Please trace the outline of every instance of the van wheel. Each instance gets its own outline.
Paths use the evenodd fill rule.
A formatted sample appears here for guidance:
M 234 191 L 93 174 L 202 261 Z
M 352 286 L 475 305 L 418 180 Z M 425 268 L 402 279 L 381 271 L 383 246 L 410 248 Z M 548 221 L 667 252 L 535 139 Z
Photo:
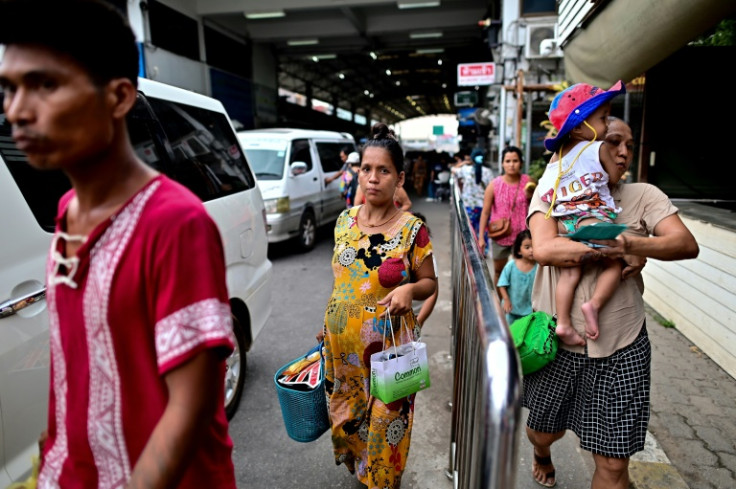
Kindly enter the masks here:
M 299 232 L 297 236 L 297 241 L 299 248 L 303 251 L 309 251 L 314 248 L 316 240 L 316 223 L 314 215 L 311 210 L 306 210 L 302 216 L 299 226 Z
M 245 333 L 240 323 L 236 317 L 232 315 L 233 330 L 235 341 L 234 350 L 226 360 L 225 387 L 224 391 L 225 397 L 225 409 L 228 420 L 232 419 L 239 405 L 242 395 L 247 367 L 245 344 Z

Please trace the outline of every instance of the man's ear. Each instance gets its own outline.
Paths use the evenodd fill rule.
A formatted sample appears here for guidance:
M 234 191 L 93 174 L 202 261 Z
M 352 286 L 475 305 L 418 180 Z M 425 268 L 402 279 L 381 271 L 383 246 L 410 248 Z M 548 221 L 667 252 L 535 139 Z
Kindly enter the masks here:
M 110 105 L 113 118 L 123 119 L 131 109 L 135 103 L 137 95 L 137 90 L 129 78 L 117 78 L 108 82 L 106 87 L 107 93 L 107 100 Z

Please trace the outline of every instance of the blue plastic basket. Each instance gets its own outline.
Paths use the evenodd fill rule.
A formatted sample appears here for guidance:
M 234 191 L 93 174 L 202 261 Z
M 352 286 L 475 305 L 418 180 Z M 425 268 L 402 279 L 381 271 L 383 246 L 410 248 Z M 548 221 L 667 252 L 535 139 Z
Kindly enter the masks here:
M 314 390 L 302 391 L 279 384 L 278 379 L 286 368 L 298 360 L 305 358 L 316 351 L 320 351 L 322 347 L 322 342 L 304 355 L 289 362 L 278 369 L 274 376 L 274 382 L 279 401 L 286 430 L 289 437 L 298 442 L 309 442 L 318 439 L 330 426 L 324 387 L 324 358 L 321 358 L 322 366 L 320 383 Z

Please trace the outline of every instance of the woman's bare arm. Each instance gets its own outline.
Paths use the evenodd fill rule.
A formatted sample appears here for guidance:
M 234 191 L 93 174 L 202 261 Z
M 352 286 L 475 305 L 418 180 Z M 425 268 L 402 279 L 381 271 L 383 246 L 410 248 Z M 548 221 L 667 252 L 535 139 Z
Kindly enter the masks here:
M 438 296 L 438 286 L 437 286 L 434 293 L 431 295 L 423 302 L 419 312 L 417 315 L 417 322 L 422 326 L 432 312 L 436 303 Z
M 510 313 L 513 307 L 510 297 L 507 291 L 507 287 L 503 286 L 499 286 L 498 289 L 499 294 L 502 300 L 502 306 L 503 310 L 506 314 Z
M 394 198 L 400 210 L 409 212 L 412 206 L 412 202 L 407 193 L 403 187 L 397 187 L 395 193 Z
M 617 258 L 627 255 L 635 255 L 667 261 L 695 258 L 699 253 L 699 247 L 694 237 L 677 214 L 672 214 L 658 223 L 653 230 L 653 236 L 634 236 L 623 233 L 615 240 L 596 240 L 592 242 L 606 245 L 608 248 L 600 248 L 606 256 Z
M 557 220 L 553 218 L 546 219 L 542 212 L 535 212 L 529 219 L 529 227 L 532 237 L 532 245 L 535 260 L 542 265 L 565 267 L 577 266 L 587 261 L 598 259 L 603 256 L 601 252 L 586 245 L 558 235 L 558 227 Z
M 437 281 L 433 261 L 430 257 L 427 257 L 417 271 L 413 273 L 416 278 L 415 282 L 402 285 L 397 287 L 386 295 L 382 300 L 378 301 L 379 305 L 386 306 L 390 304 L 390 310 L 392 314 L 401 315 L 408 313 L 412 308 L 412 300 L 425 300 L 433 294 L 437 286 Z
M 360 185 L 358 185 L 357 188 L 356 193 L 354 197 L 354 201 L 353 204 L 356 205 L 360 205 L 364 203 L 364 197 L 362 189 Z
M 647 262 L 647 258 L 645 257 L 633 255 L 624 255 L 623 260 L 625 264 L 622 270 L 622 274 L 621 276 L 622 280 L 635 276 L 640 274 Z

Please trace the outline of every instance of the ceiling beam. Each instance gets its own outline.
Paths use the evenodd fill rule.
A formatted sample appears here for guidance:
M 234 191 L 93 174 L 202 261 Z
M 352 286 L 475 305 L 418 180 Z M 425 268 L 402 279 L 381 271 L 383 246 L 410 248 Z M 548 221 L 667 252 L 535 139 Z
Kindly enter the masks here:
M 238 12 L 253 11 L 278 10 L 297 10 L 327 8 L 335 8 L 335 0 L 269 0 L 267 3 L 262 0 L 196 0 L 195 7 L 198 14 L 203 15 Z M 367 0 L 340 0 L 340 5 L 344 7 L 365 7 Z M 378 6 L 383 4 L 396 6 L 396 0 L 370 0 L 372 6 Z

